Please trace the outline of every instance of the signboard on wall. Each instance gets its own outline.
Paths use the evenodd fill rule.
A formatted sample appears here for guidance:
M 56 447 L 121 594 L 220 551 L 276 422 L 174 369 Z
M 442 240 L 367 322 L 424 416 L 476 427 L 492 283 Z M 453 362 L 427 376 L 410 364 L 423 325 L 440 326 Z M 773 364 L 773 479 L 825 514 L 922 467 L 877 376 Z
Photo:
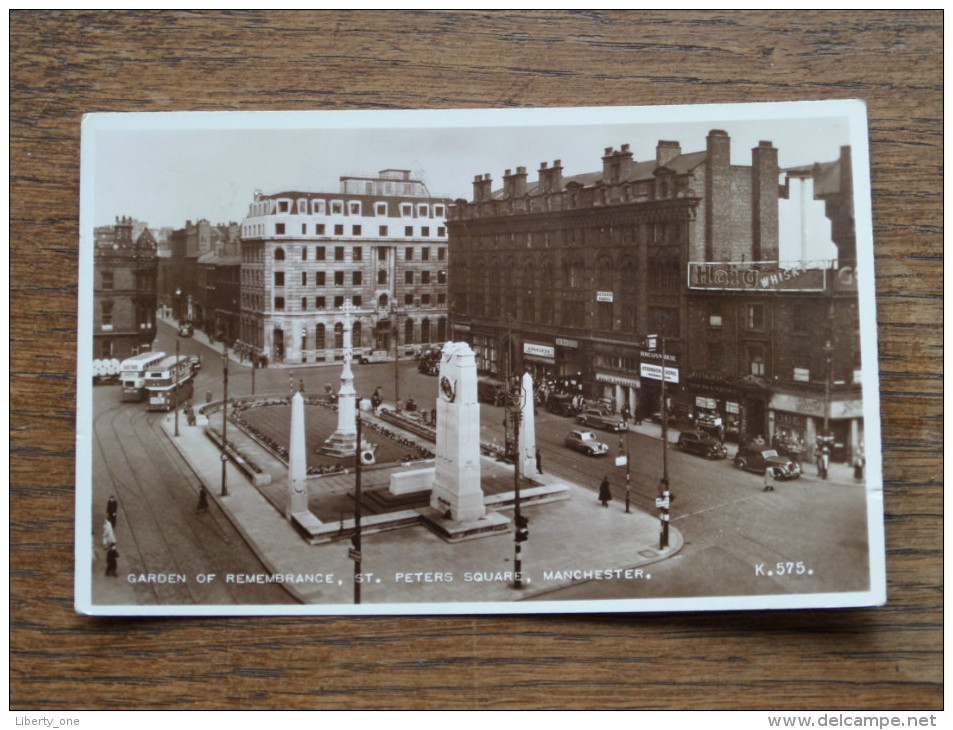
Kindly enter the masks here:
M 640 373 L 642 377 L 654 380 L 662 381 L 662 366 L 649 363 L 640 363 Z M 677 368 L 664 367 L 665 382 L 670 383 L 679 383 L 679 372 Z
M 778 291 L 801 292 L 823 292 L 826 288 L 826 277 L 830 267 L 830 262 L 785 263 L 771 262 L 688 262 L 688 285 L 690 289 L 720 291 Z

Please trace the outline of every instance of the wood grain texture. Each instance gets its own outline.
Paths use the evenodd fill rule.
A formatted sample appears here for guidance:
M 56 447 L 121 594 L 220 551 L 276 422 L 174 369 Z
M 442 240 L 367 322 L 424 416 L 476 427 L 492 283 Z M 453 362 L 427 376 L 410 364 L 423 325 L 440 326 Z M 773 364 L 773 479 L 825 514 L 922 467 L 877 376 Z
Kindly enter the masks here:
M 933 709 L 942 708 L 942 12 L 409 12 L 14 12 L 10 13 L 11 297 L 11 628 L 11 709 L 256 708 L 532 708 Z M 861 97 L 869 105 L 885 468 L 889 601 L 882 609 L 667 615 L 96 620 L 72 610 L 79 139 L 81 115 L 93 111 L 377 109 L 747 102 Z

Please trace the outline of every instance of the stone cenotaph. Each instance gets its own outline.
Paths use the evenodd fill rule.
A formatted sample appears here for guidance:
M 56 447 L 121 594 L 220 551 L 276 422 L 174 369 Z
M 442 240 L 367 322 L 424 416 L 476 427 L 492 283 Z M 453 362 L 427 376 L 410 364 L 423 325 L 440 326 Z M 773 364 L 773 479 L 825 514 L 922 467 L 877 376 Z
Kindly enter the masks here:
M 477 373 L 474 353 L 468 344 L 448 342 L 443 349 L 438 377 L 437 420 L 435 474 L 430 504 L 433 509 L 455 522 L 471 522 L 484 517 L 486 513 L 481 483 L 480 408 L 477 396 Z

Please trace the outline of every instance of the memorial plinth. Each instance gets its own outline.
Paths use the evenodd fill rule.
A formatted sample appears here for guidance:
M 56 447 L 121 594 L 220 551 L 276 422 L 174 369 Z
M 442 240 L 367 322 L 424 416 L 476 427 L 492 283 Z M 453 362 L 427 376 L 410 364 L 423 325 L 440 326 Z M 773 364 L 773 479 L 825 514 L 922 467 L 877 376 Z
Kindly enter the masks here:
M 340 388 L 338 394 L 338 422 L 336 430 L 325 442 L 321 449 L 322 454 L 340 458 L 354 457 L 357 447 L 356 414 L 357 413 L 356 392 L 353 385 L 352 359 L 351 320 L 350 313 L 355 309 L 350 301 L 339 308 L 344 314 L 343 345 L 343 363 Z

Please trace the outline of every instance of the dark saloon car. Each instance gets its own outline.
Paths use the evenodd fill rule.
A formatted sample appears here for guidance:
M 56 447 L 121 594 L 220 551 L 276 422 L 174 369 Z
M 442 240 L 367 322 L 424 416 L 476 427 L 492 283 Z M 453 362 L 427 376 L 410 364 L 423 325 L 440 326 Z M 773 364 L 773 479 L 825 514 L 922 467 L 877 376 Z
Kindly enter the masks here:
M 567 447 L 588 455 L 593 456 L 605 455 L 608 451 L 608 445 L 599 441 L 593 432 L 585 430 L 573 429 L 567 436 L 564 443 Z
M 625 423 L 620 416 L 611 414 L 598 409 L 585 409 L 575 419 L 580 425 L 591 426 L 615 432 L 620 432 L 626 429 Z
M 781 480 L 791 480 L 799 478 L 801 474 L 801 469 L 799 464 L 786 457 L 779 455 L 777 450 L 763 443 L 753 442 L 747 442 L 739 447 L 734 460 L 735 466 L 740 469 L 763 474 L 769 466 L 775 468 L 776 477 Z
M 547 410 L 558 415 L 565 416 L 572 416 L 578 413 L 580 410 L 573 405 L 573 396 L 566 394 L 551 394 L 548 399 L 546 405 Z
M 711 459 L 727 458 L 727 447 L 718 439 L 701 432 L 695 431 L 685 431 L 680 434 L 676 446 L 680 450 L 690 453 L 696 454 Z

